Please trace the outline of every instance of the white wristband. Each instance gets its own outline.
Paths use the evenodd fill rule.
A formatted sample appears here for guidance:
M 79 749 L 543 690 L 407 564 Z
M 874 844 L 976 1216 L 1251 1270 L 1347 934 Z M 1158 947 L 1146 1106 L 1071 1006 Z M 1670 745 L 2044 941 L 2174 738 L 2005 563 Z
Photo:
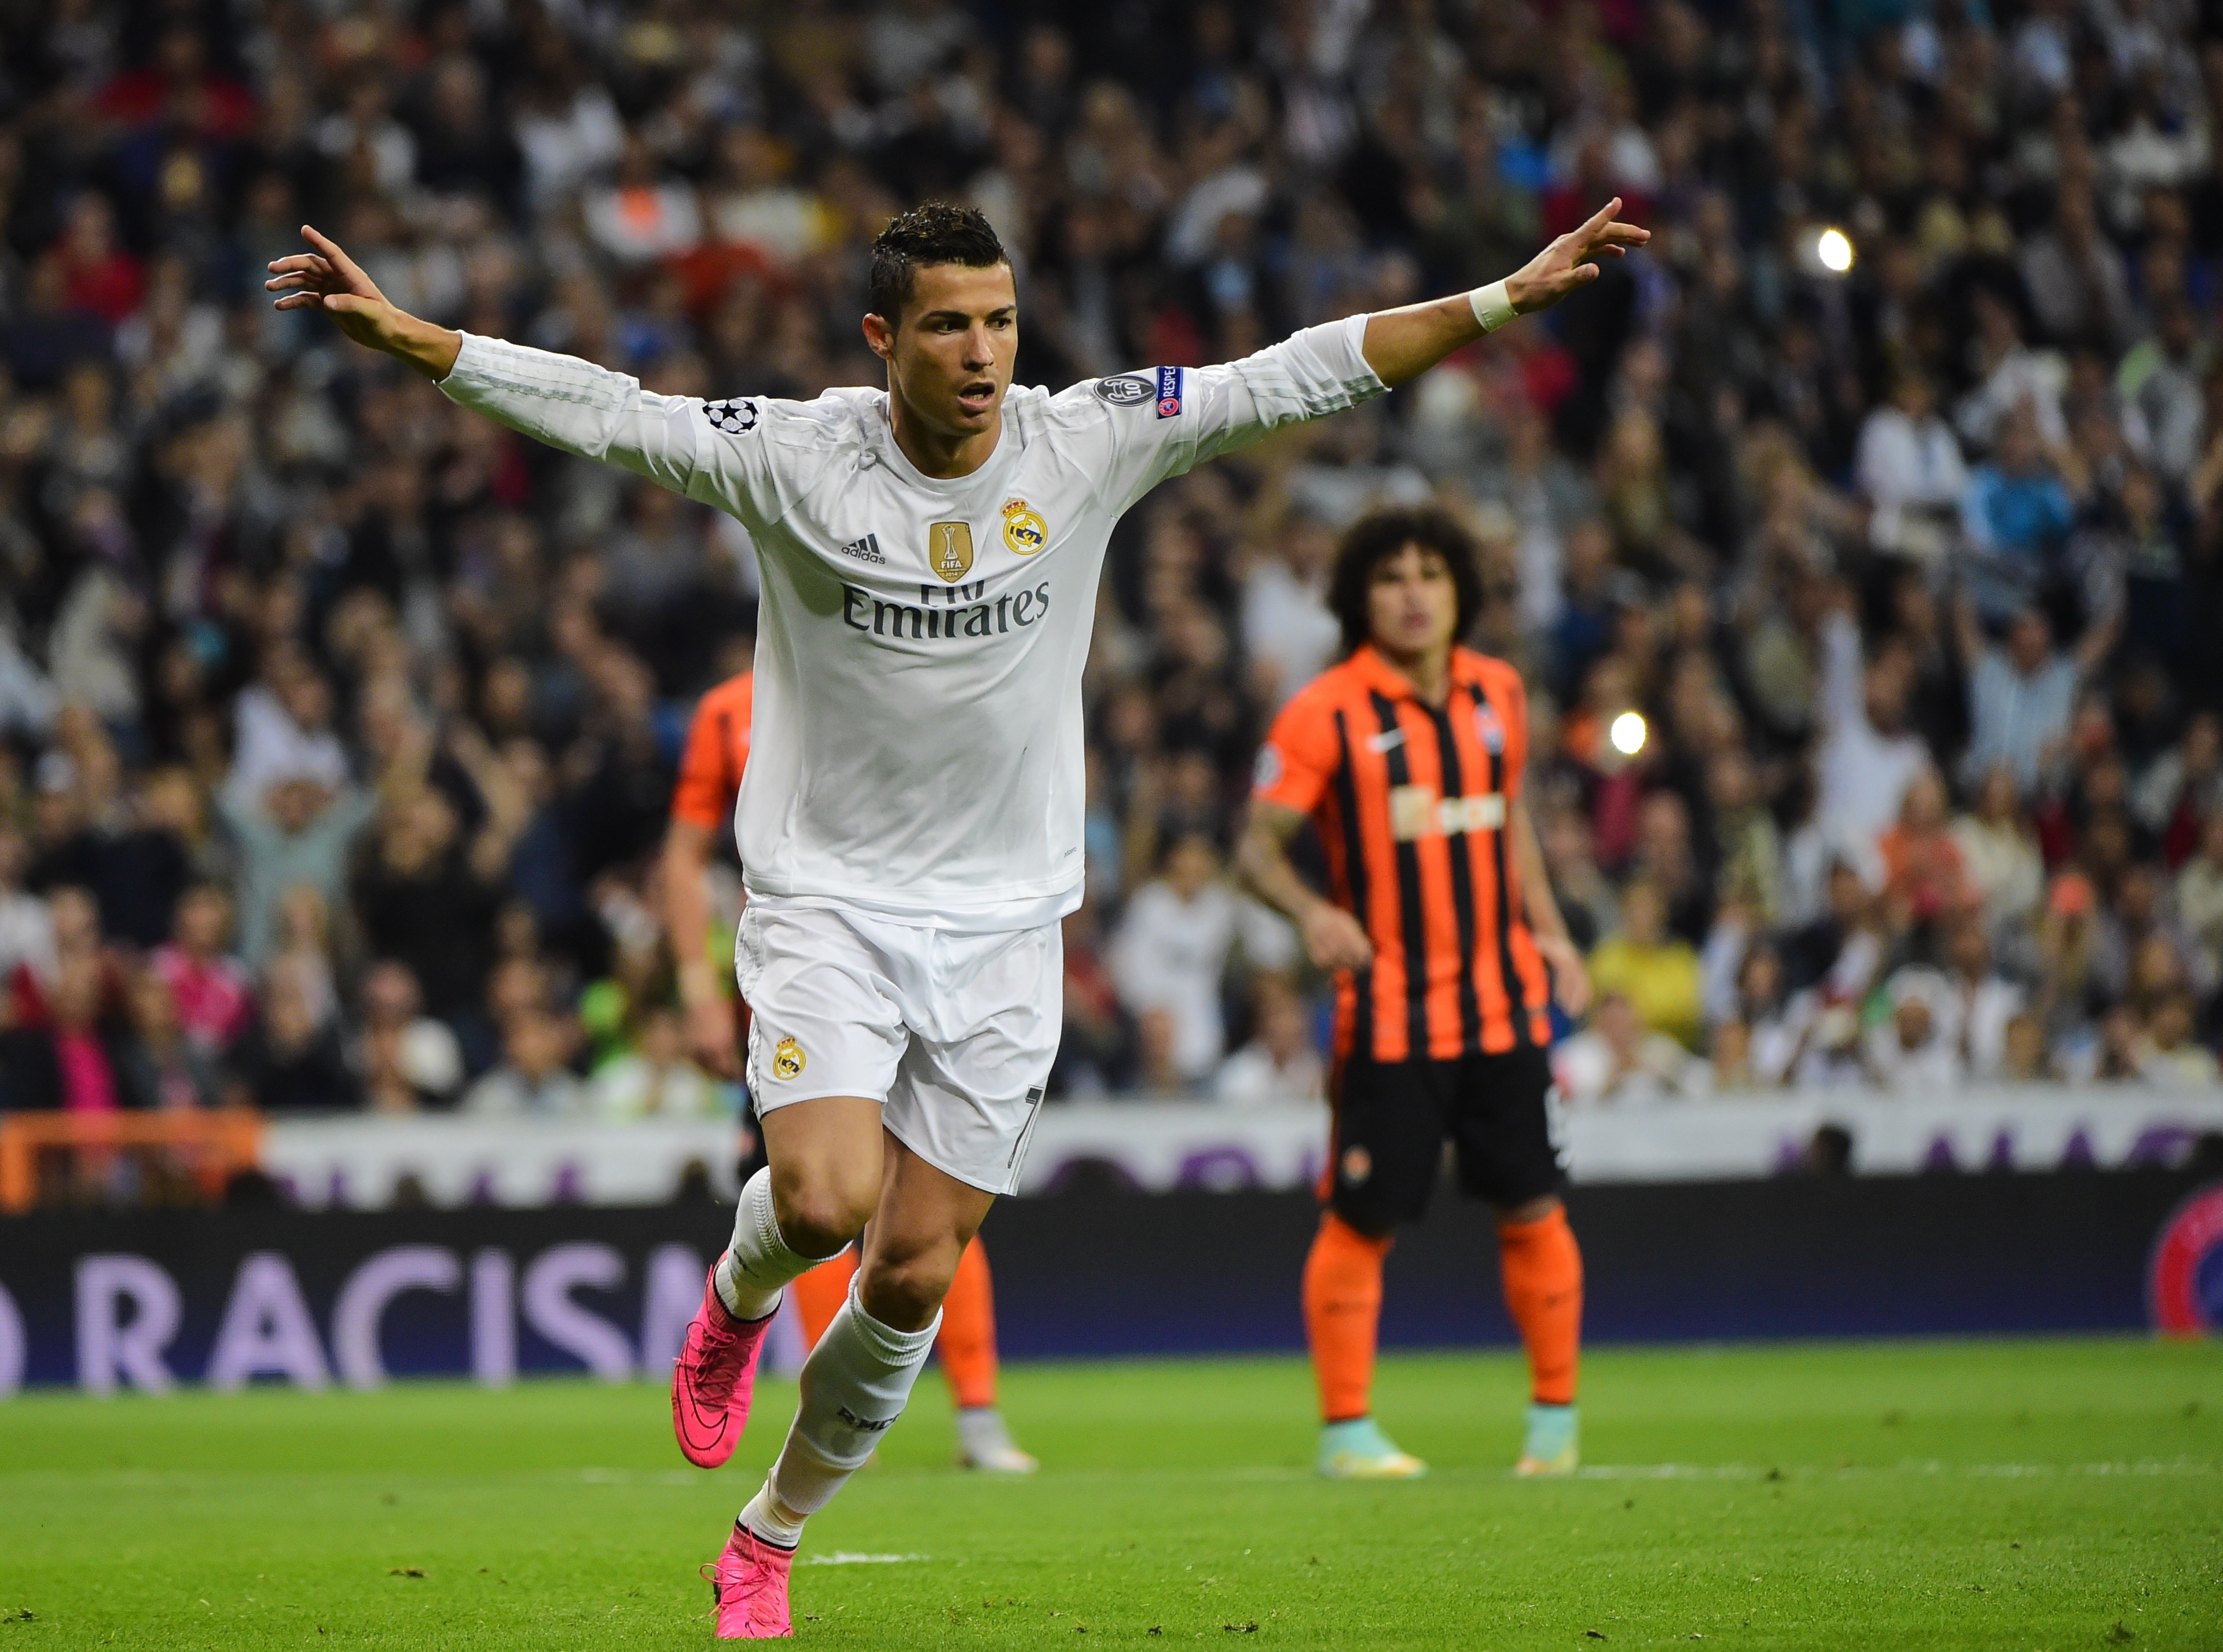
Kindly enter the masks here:
M 1468 297 L 1476 318 L 1485 333 L 1492 332 L 1516 318 L 1517 312 L 1509 296 L 1507 281 L 1501 280 L 1469 292 Z

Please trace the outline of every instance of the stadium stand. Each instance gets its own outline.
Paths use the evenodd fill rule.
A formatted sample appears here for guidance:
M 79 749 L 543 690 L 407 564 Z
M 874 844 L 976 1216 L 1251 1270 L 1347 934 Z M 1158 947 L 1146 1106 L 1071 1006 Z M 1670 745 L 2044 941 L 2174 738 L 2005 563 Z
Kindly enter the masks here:
M 332 230 L 400 304 L 447 323 L 583 354 L 671 393 L 801 394 L 877 377 L 859 337 L 866 242 L 900 204 L 940 194 L 979 204 L 1019 265 L 1025 383 L 1231 357 L 1314 322 L 1494 279 L 1614 193 L 1658 238 L 1546 322 L 1510 328 L 1403 393 L 1161 488 L 1114 541 L 1090 665 L 1090 904 L 1068 921 L 1063 1095 L 1318 1093 L 1320 993 L 1286 933 L 1234 894 L 1223 864 L 1263 721 L 1334 650 L 1319 594 L 1338 532 L 1375 501 L 1446 500 L 1480 536 L 1492 605 L 1476 640 L 1525 671 L 1537 720 L 1532 796 L 1557 884 L 1606 996 L 1559 1054 L 1574 1103 L 1622 1106 L 1786 1085 L 1936 1094 L 1965 1082 L 2214 1087 L 2223 964 L 2223 363 L 2216 356 L 2223 28 L 2190 0 L 1867 0 L 1859 4 L 1382 0 L 960 7 L 940 0 L 325 5 L 68 0 L 9 8 L 0 35 L 0 1109 L 198 1108 L 627 1118 L 726 1106 L 680 1052 L 651 871 L 693 698 L 746 661 L 754 562 L 739 525 L 651 487 L 517 440 L 302 315 L 271 313 L 259 284 L 305 219 Z

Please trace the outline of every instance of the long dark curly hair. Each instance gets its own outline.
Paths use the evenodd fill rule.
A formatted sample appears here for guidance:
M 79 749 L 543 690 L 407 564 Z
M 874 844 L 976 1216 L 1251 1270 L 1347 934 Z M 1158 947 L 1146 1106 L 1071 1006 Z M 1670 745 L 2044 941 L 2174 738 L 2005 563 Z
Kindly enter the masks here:
M 1477 544 L 1471 534 L 1449 512 L 1436 506 L 1386 507 L 1367 513 L 1345 531 L 1333 564 L 1328 602 L 1341 627 L 1343 652 L 1346 656 L 1370 639 L 1369 592 L 1377 566 L 1411 543 L 1440 555 L 1452 576 L 1457 594 L 1456 637 L 1464 637 L 1485 603 Z

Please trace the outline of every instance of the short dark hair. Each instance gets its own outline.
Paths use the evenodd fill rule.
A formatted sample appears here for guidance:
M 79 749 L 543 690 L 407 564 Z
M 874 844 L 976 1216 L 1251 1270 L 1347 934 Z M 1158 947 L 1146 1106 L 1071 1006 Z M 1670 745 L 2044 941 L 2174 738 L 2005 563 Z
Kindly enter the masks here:
M 1441 556 L 1450 572 L 1458 594 L 1455 638 L 1464 636 L 1485 603 L 1475 538 L 1450 512 L 1435 506 L 1380 508 L 1361 518 L 1347 530 L 1335 554 L 1328 604 L 1340 624 L 1345 656 L 1370 640 L 1370 590 L 1376 568 L 1412 543 Z
M 869 289 L 870 307 L 892 328 L 897 324 L 903 307 L 914 292 L 917 270 L 932 265 L 954 265 L 981 269 L 1010 261 L 989 219 L 976 208 L 933 200 L 901 213 L 879 233 L 872 245 Z

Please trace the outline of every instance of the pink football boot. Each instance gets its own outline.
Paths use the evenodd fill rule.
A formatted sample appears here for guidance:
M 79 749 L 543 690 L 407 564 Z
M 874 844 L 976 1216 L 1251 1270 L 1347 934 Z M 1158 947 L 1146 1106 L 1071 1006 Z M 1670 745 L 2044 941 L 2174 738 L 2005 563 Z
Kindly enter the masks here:
M 794 1553 L 763 1541 L 737 1522 L 726 1548 L 708 1572 L 716 1608 L 716 1637 L 722 1640 L 790 1637 L 793 1634 L 788 1596 Z
M 715 1291 L 714 1269 L 701 1308 L 690 1324 L 683 1348 L 675 1363 L 671 1390 L 672 1424 L 681 1450 L 690 1461 L 706 1469 L 722 1466 L 730 1456 L 747 1422 L 757 1361 L 772 1316 L 753 1322 L 736 1321 L 725 1307 Z

